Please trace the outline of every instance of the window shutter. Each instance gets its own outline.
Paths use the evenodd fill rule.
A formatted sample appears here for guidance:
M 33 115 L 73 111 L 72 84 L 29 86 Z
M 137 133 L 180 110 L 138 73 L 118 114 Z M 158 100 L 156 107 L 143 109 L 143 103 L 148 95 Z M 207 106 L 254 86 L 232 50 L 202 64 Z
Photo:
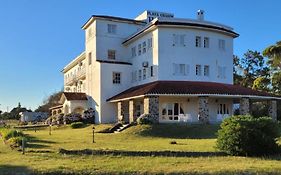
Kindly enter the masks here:
M 185 35 L 180 35 L 180 44 L 181 46 L 185 46 Z
M 185 72 L 186 70 L 185 75 L 189 75 L 190 70 L 190 66 L 187 64 L 186 63 L 186 67 Z
M 176 71 L 176 65 L 177 64 L 173 63 L 173 75 L 175 75 Z

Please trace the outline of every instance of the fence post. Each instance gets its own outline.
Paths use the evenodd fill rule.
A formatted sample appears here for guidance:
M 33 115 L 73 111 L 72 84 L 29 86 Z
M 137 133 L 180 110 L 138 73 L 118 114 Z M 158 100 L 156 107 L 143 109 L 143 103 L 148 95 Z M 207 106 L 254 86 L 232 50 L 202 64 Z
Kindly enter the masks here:
M 49 125 L 49 135 L 51 135 L 51 125 Z
M 24 156 L 25 152 L 25 146 L 24 137 L 22 137 L 22 153 Z
M 92 130 L 93 134 L 93 141 L 92 139 L 93 143 L 95 143 L 94 132 L 95 128 L 94 125 L 92 129 L 94 130 Z

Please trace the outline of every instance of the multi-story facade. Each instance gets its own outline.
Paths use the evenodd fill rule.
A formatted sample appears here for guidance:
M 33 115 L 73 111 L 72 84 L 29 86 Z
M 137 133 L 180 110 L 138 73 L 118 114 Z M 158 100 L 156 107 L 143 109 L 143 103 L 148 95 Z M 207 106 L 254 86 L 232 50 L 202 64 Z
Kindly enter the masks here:
M 146 11 L 134 19 L 106 16 L 93 16 L 81 27 L 85 32 L 85 51 L 76 58 L 63 69 L 65 94 L 62 103 L 63 113 L 70 113 L 74 111 L 81 111 L 92 107 L 95 111 L 96 123 L 106 123 L 115 122 L 119 119 L 128 122 L 134 121 L 142 114 L 150 114 L 158 122 L 176 122 L 181 121 L 200 122 L 217 122 L 233 113 L 233 103 L 240 103 L 240 113 L 249 113 L 250 99 L 259 99 L 268 100 L 272 109 L 270 115 L 276 119 L 276 98 L 266 93 L 251 90 L 233 85 L 233 39 L 239 36 L 232 28 L 222 24 L 206 21 L 204 17 L 204 11 L 200 10 L 197 13 L 197 19 L 187 19 L 175 18 L 174 14 L 151 11 Z M 81 97 L 87 96 L 87 99 Z

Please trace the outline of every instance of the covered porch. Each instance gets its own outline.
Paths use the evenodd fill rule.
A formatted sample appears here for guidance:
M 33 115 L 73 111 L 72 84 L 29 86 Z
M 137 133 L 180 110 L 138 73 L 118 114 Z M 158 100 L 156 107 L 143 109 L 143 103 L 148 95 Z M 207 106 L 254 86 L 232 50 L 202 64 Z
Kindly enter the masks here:
M 129 89 L 108 100 L 111 102 L 117 104 L 117 116 L 119 121 L 130 123 L 135 122 L 138 117 L 142 114 L 150 114 L 156 123 L 176 123 L 180 122 L 189 123 L 218 123 L 234 114 L 235 106 L 239 106 L 239 113 L 242 115 L 247 114 L 251 114 L 251 103 L 255 101 L 266 101 L 268 104 L 268 114 L 273 120 L 277 120 L 277 102 L 280 98 L 263 92 L 255 91 L 251 89 L 241 87 L 233 85 L 207 82 L 177 82 L 179 81 L 171 82 L 162 81 L 160 82 L 156 82 L 150 83 Z

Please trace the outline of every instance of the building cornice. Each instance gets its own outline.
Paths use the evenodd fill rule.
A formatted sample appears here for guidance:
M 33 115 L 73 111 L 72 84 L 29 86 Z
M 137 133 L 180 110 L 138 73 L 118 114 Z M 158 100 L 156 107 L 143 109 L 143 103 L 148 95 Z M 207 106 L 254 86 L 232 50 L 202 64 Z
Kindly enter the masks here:
M 217 32 L 223 33 L 232 37 L 235 38 L 239 36 L 239 34 L 231 30 L 232 29 L 228 27 L 224 27 L 221 25 L 220 25 L 213 23 L 209 23 L 208 25 L 208 22 L 204 23 L 197 21 L 199 22 L 188 20 L 190 21 L 167 21 L 156 18 L 149 24 L 141 30 L 127 38 L 126 40 L 121 43 L 125 45 L 126 45 L 130 43 L 132 41 L 142 36 L 148 32 L 149 30 L 150 32 L 150 28 L 165 27 L 181 27 L 198 29 L 209 30 Z
M 139 25 L 145 25 L 146 23 L 147 22 L 132 19 L 126 18 L 116 17 L 112 16 L 100 15 L 92 15 L 88 21 L 81 27 L 83 30 L 87 29 L 87 27 L 93 23 L 96 19 L 100 19 L 104 20 L 113 21 L 127 23 Z
M 83 61 L 86 57 L 85 51 L 83 52 L 73 60 L 67 65 L 65 66 L 61 72 L 64 73 L 65 73 L 75 66 L 81 61 Z

